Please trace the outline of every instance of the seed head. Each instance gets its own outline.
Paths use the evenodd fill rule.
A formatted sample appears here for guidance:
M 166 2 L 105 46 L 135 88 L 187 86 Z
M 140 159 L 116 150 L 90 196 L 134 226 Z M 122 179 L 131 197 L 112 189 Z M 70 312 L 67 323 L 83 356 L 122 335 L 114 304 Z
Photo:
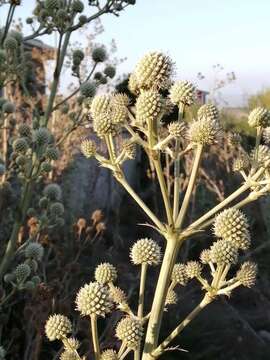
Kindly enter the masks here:
M 121 124 L 125 123 L 128 118 L 128 110 L 126 106 L 119 105 L 112 103 L 111 104 L 111 116 L 113 124 Z
M 213 229 L 216 236 L 225 240 L 230 241 L 233 246 L 244 250 L 248 249 L 250 245 L 250 236 L 248 228 L 248 223 L 246 218 L 244 214 L 240 210 L 232 208 L 230 208 L 223 211 L 216 216 Z
M 164 102 L 160 94 L 155 90 L 145 90 L 147 91 L 142 91 L 138 98 L 137 97 L 136 108 L 136 119 L 139 123 L 143 124 L 148 121 L 154 121 L 158 119 L 161 115 L 162 113 Z
M 248 169 L 250 164 L 250 160 L 248 155 L 246 153 L 242 153 L 244 154 L 239 155 L 239 157 L 235 159 L 234 158 L 233 165 L 233 171 L 236 172 L 237 172 Z
M 16 153 L 25 153 L 27 151 L 29 146 L 28 145 L 27 140 L 26 142 L 25 138 L 19 138 L 15 140 L 12 144 L 13 151 Z
M 242 284 L 242 285 L 249 288 L 255 285 L 257 273 L 257 266 L 255 263 L 248 261 L 244 263 L 243 263 L 240 269 L 237 273 L 236 279 L 237 278 Z
M 96 146 L 94 142 L 88 139 L 86 139 L 82 141 L 81 146 L 81 150 L 83 154 L 86 158 L 90 158 L 94 156 L 95 156 L 96 152 Z
M 84 9 L 84 5 L 82 1 L 78 0 L 74 0 L 72 4 L 72 10 L 76 13 L 82 13 Z
M 78 49 L 76 49 L 75 51 L 74 49 L 72 56 L 73 54 L 73 58 L 77 58 L 80 59 L 81 62 L 84 58 L 84 52 L 82 50 Z
M 198 111 L 197 116 L 199 120 L 206 119 L 214 121 L 217 121 L 219 118 L 219 112 L 216 106 L 212 104 L 206 104 L 202 106 L 201 106 Z
M 200 255 L 200 261 L 204 264 L 208 264 L 211 260 L 211 251 L 210 249 L 206 249 L 202 251 Z
M 214 144 L 216 142 L 217 138 L 220 133 L 220 128 L 217 122 L 209 118 L 202 118 L 198 120 L 191 123 L 189 129 L 189 137 L 191 142 L 195 144 L 208 145 Z
M 46 186 L 43 191 L 44 196 L 46 196 L 49 200 L 53 201 L 58 200 L 60 200 L 62 196 L 62 191 L 59 185 L 54 183 L 51 183 Z
M 14 51 L 16 50 L 18 46 L 18 42 L 17 41 L 14 37 L 10 36 L 6 37 L 6 38 L 4 42 L 4 48 L 9 51 Z
M 83 83 L 80 88 L 81 95 L 82 95 L 87 98 L 91 98 L 95 96 L 96 92 L 96 86 L 94 82 L 92 82 L 88 81 L 88 82 Z
M 168 130 L 169 134 L 173 136 L 175 138 L 179 138 L 183 136 L 184 136 L 185 132 L 185 127 L 184 123 L 182 123 L 175 121 L 177 122 L 171 122 L 168 126 Z
M 38 243 L 33 242 L 28 245 L 25 250 L 25 256 L 28 258 L 33 259 L 37 261 L 41 261 L 42 258 L 44 253 L 44 249 L 42 245 Z
M 45 156 L 48 160 L 54 160 L 54 161 L 58 160 L 59 156 L 59 152 L 57 148 L 53 147 L 50 147 L 46 149 Z
M 118 360 L 117 352 L 112 349 L 108 349 L 106 350 L 101 353 L 101 359 L 99 360 Z
M 220 240 L 216 242 L 211 246 L 210 255 L 211 261 L 219 265 L 227 265 L 234 264 L 237 262 L 238 256 L 238 252 L 236 247 L 232 245 L 232 243 L 226 240 Z
M 46 145 L 50 142 L 51 138 L 51 134 L 47 128 L 43 127 L 38 129 L 33 132 L 33 140 L 38 146 L 42 146 Z
M 103 284 L 112 283 L 116 281 L 117 277 L 117 271 L 115 267 L 112 264 L 108 263 L 103 263 L 99 265 L 98 265 L 95 271 L 95 279 L 98 283 Z
M 189 261 L 186 265 L 186 271 L 187 277 L 191 279 L 197 277 L 201 275 L 202 270 L 202 266 L 199 262 L 195 261 Z
M 134 318 L 130 317 L 124 317 L 117 325 L 116 330 L 116 334 L 117 338 L 123 342 L 126 346 L 128 348 L 133 349 L 131 350 L 136 350 L 140 348 L 140 345 L 143 334 L 143 329 L 142 325 L 140 321 Z
M 177 283 L 184 286 L 185 285 L 186 285 L 188 279 L 186 271 L 186 267 L 184 264 L 178 263 L 176 264 L 175 264 L 172 272 L 171 279 L 172 282 Z
M 94 130 L 100 138 L 102 138 L 106 135 L 111 134 L 115 134 L 116 130 L 115 126 L 112 122 L 110 115 L 107 113 L 102 113 L 93 119 L 93 128 Z
M 103 62 L 105 61 L 107 57 L 106 50 L 102 47 L 97 47 L 99 48 L 95 48 L 92 53 L 92 57 L 93 61 L 98 63 L 99 62 Z
M 254 128 L 261 127 L 265 128 L 269 126 L 270 126 L 270 112 L 266 108 L 260 107 L 256 107 L 258 108 L 253 109 L 249 115 L 248 120 L 249 125 Z
M 101 114 L 106 113 L 104 114 L 109 113 L 110 109 L 110 106 L 111 96 L 107 95 L 97 95 L 93 98 L 90 109 L 90 113 L 93 119 L 94 119 L 100 115 Z
M 172 74 L 173 68 L 171 59 L 167 56 L 159 52 L 150 52 L 143 57 L 138 63 L 135 69 L 134 75 L 135 75 L 139 88 L 147 90 L 152 89 L 160 89 L 167 88 L 170 83 L 170 78 Z
M 125 292 L 121 289 L 120 288 L 113 285 L 110 285 L 109 293 L 110 297 L 114 303 L 119 304 L 127 303 L 127 296 Z
M 130 256 L 132 261 L 135 265 L 139 265 L 144 263 L 150 265 L 157 265 L 160 263 L 161 257 L 161 251 L 160 247 L 155 241 L 151 239 L 145 238 L 146 239 L 141 239 L 139 240 L 132 246 Z
M 53 202 L 55 203 L 52 203 L 49 210 L 50 210 L 50 212 L 51 216 L 56 217 L 61 217 L 64 213 L 64 207 L 62 203 L 58 202 Z
M 25 281 L 30 274 L 31 272 L 30 266 L 25 263 L 21 263 L 23 264 L 20 264 L 16 267 L 15 272 L 16 279 L 18 283 L 21 283 Z
M 178 299 L 178 297 L 175 291 L 173 290 L 169 290 L 166 297 L 165 304 L 166 305 L 173 305 L 177 303 Z
M 188 106 L 192 105 L 194 103 L 195 93 L 196 88 L 193 84 L 187 81 L 180 81 L 178 82 L 177 82 L 171 87 L 170 92 L 170 98 L 172 103 L 178 106 L 181 104 Z
M 112 303 L 109 294 L 108 289 L 102 285 L 97 282 L 91 282 L 83 286 L 79 291 L 76 298 L 77 310 L 84 316 L 89 316 L 94 315 L 98 316 L 105 317 L 105 315 L 111 311 Z
M 104 74 L 110 78 L 114 78 L 115 74 L 116 74 L 116 70 L 114 66 L 107 65 L 109 66 L 106 66 L 104 70 Z
M 30 138 L 31 136 L 31 129 L 29 125 L 25 124 L 20 124 L 18 128 L 18 132 L 21 137 L 23 137 Z
M 46 335 L 49 340 L 52 341 L 56 340 L 60 340 L 67 337 L 68 334 L 71 333 L 72 329 L 71 323 L 69 319 L 65 316 L 63 315 L 55 314 L 50 316 L 46 323 L 45 328 Z
M 134 95 L 138 95 L 140 92 L 140 91 L 137 79 L 134 73 L 133 73 L 129 76 L 128 87 L 129 91 Z

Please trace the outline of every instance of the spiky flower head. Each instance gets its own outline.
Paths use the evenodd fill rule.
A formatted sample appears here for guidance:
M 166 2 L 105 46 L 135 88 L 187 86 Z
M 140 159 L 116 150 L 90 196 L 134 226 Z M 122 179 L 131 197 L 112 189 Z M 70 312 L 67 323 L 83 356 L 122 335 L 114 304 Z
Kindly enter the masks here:
M 99 47 L 95 48 L 92 52 L 92 58 L 94 62 L 102 62 L 106 60 L 107 56 L 107 54 L 105 48 L 101 47 Z
M 90 158 L 94 156 L 95 156 L 96 152 L 96 146 L 94 142 L 89 139 L 86 139 L 82 141 L 81 146 L 81 150 L 83 154 L 86 158 Z
M 173 305 L 177 303 L 178 299 L 177 293 L 173 290 L 169 290 L 166 297 L 165 304 L 166 305 Z
M 186 265 L 186 271 L 187 277 L 191 279 L 197 277 L 201 275 L 202 269 L 202 265 L 197 261 L 189 261 Z
M 16 109 L 15 105 L 11 102 L 8 101 L 4 103 L 2 107 L 2 111 L 5 113 L 9 114 L 14 113 Z
M 95 279 L 98 283 L 103 284 L 112 283 L 116 281 L 117 277 L 117 271 L 115 267 L 112 264 L 108 263 L 103 263 L 98 265 L 95 271 Z
M 128 110 L 126 106 L 118 105 L 115 103 L 111 103 L 111 113 L 112 123 L 118 125 L 116 124 L 121 124 L 125 123 L 128 118 Z
M 127 296 L 125 292 L 120 288 L 113 285 L 110 285 L 109 293 L 110 297 L 114 303 L 119 304 L 127 303 Z
M 95 96 L 96 92 L 96 86 L 94 82 L 89 81 L 84 83 L 83 83 L 80 88 L 81 95 L 85 96 L 87 98 L 91 98 Z
M 231 242 L 226 240 L 218 240 L 218 241 L 214 243 L 211 247 L 210 257 L 212 262 L 217 264 L 220 265 L 227 265 L 234 264 L 237 262 L 238 254 L 237 247 L 233 246 Z
M 97 282 L 91 282 L 83 286 L 79 291 L 77 295 L 76 300 L 77 310 L 84 316 L 89 316 L 94 315 L 98 316 L 105 317 L 105 315 L 111 311 L 112 303 L 111 298 L 110 300 L 109 292 L 107 288 L 101 284 Z
M 68 351 L 70 351 L 70 347 L 71 348 L 74 350 L 78 350 L 80 346 L 80 342 L 75 338 L 73 337 L 71 337 L 67 339 L 64 345 L 64 349 Z
M 250 164 L 250 160 L 248 155 L 245 153 L 243 153 L 238 156 L 238 157 L 234 159 L 233 164 L 233 171 L 236 172 L 237 172 L 248 169 Z
M 269 126 L 270 126 L 270 113 L 268 109 L 262 107 L 258 107 L 254 109 L 253 109 L 249 115 L 248 120 L 249 125 L 254 128 L 261 127 L 265 128 Z
M 167 88 L 170 83 L 170 78 L 172 74 L 173 69 L 172 62 L 170 58 L 164 54 L 160 52 L 150 52 L 144 56 L 138 63 L 135 69 L 134 74 L 136 78 L 138 86 L 141 89 L 149 90 L 150 89 L 160 89 Z
M 191 123 L 189 129 L 188 133 L 189 135 L 190 141 L 195 144 L 206 145 L 210 145 L 215 143 L 219 134 L 220 134 L 220 127 L 218 123 L 209 118 L 205 117 Z
M 25 153 L 27 151 L 29 146 L 28 145 L 27 140 L 26 142 L 25 138 L 19 138 L 15 140 L 12 144 L 13 151 L 16 153 Z
M 116 74 L 116 70 L 114 66 L 109 65 L 107 66 L 106 66 L 104 70 L 104 74 L 110 78 L 114 78 L 115 74 Z
M 52 341 L 56 340 L 60 340 L 67 337 L 68 334 L 71 333 L 72 329 L 71 323 L 69 319 L 66 316 L 58 314 L 55 314 L 50 316 L 46 323 L 45 328 L 46 335 L 49 340 Z
M 46 149 L 45 156 L 47 159 L 56 161 L 57 159 L 58 161 L 59 156 L 59 152 L 57 148 L 53 147 L 50 147 Z
M 206 119 L 205 118 L 213 121 L 217 121 L 219 118 L 219 112 L 216 106 L 212 104 L 203 104 L 199 109 L 197 113 L 197 116 L 199 120 L 204 119 Z
M 270 126 L 266 128 L 265 128 L 263 132 L 263 139 L 266 144 L 270 144 Z
M 136 265 L 144 264 L 153 265 L 157 265 L 160 263 L 161 257 L 161 248 L 154 240 L 146 238 L 145 239 L 141 239 L 139 240 L 132 246 L 131 250 L 130 255 L 132 262 Z
M 10 36 L 7 36 L 4 42 L 4 48 L 9 51 L 14 51 L 16 50 L 18 46 L 18 42 L 17 41 L 14 37 Z
M 266 145 L 259 145 L 257 155 L 257 163 L 261 166 L 265 167 L 269 166 L 270 156 L 270 147 Z M 253 149 L 250 156 L 251 156 L 252 159 L 255 159 L 255 153 L 256 155 L 255 149 Z
M 238 133 L 230 133 L 228 137 L 228 142 L 230 146 L 236 146 L 240 145 L 242 138 L 241 140 L 241 135 Z
M 106 135 L 111 134 L 115 134 L 115 130 L 116 132 L 115 126 L 112 122 L 110 115 L 107 113 L 101 113 L 93 119 L 93 128 L 94 130 L 100 138 L 102 138 Z
M 128 84 L 128 88 L 130 92 L 134 95 L 138 95 L 140 92 L 140 91 L 137 79 L 134 73 L 132 73 L 129 77 Z
M 131 350 L 136 350 L 140 348 L 140 345 L 143 334 L 143 328 L 141 322 L 141 321 L 131 317 L 124 317 L 117 325 L 116 330 L 116 334 L 117 338 L 123 342 L 126 346 L 128 348 L 133 349 Z
M 136 119 L 139 123 L 143 124 L 146 122 L 157 121 L 162 114 L 162 113 L 164 102 L 161 96 L 158 92 L 158 91 L 152 89 L 150 90 L 146 90 L 141 92 L 141 93 L 137 99 L 136 106 Z
M 55 202 L 51 204 L 49 209 L 51 216 L 55 217 L 59 217 L 63 215 L 64 213 L 64 207 L 62 203 L 60 202 Z
M 136 144 L 133 143 L 127 140 L 123 142 L 122 147 L 125 153 L 126 158 L 130 159 L 134 159 L 136 155 Z
M 18 128 L 18 132 L 21 137 L 25 137 L 27 138 L 31 137 L 31 129 L 29 125 L 24 123 L 25 124 L 20 124 Z
M 188 106 L 192 105 L 194 102 L 195 95 L 195 91 L 196 89 L 194 85 L 188 81 L 177 81 L 170 89 L 170 99 L 172 103 L 178 106 L 181 104 Z
M 90 112 L 91 116 L 94 118 L 98 116 L 103 113 L 108 113 L 110 110 L 110 106 L 111 96 L 107 95 L 96 95 L 93 99 L 91 103 Z
M 53 201 L 58 200 L 60 200 L 62 196 L 62 191 L 59 185 L 55 183 L 47 184 L 43 191 L 44 196 L 46 196 L 49 200 Z
M 28 245 L 27 246 L 25 249 L 25 256 L 28 258 L 33 259 L 37 261 L 40 261 L 42 258 L 44 253 L 44 249 L 42 245 L 38 243 L 33 242 Z
M 211 260 L 211 250 L 209 249 L 205 249 L 201 252 L 200 257 L 200 261 L 204 264 L 208 264 Z
M 101 356 L 100 360 L 118 360 L 117 352 L 112 349 L 106 349 L 108 350 L 104 350 L 101 354 Z
M 84 52 L 82 50 L 78 49 L 76 49 L 75 51 L 74 49 L 72 56 L 73 54 L 73 58 L 77 58 L 80 59 L 81 62 L 84 58 Z
M 36 145 L 42 146 L 47 145 L 49 142 L 51 138 L 51 134 L 47 128 L 43 127 L 38 129 L 33 132 L 33 141 L 38 144 Z
M 73 353 L 75 352 L 69 350 L 65 350 L 65 351 L 61 353 L 60 358 L 60 360 L 77 360 L 78 358 L 76 354 L 77 353 Z
M 229 208 L 224 210 L 216 216 L 213 229 L 216 236 L 223 239 L 231 242 L 234 247 L 245 250 L 249 248 L 250 244 L 250 236 L 248 228 L 248 223 L 246 218 L 244 214 L 238 209 L 233 208 Z
M 176 121 L 175 122 L 171 122 L 168 126 L 168 130 L 169 134 L 175 138 L 179 138 L 183 136 L 184 136 L 185 132 L 185 127 L 184 123 Z
M 174 283 L 177 283 L 184 286 L 185 285 L 186 285 L 188 279 L 186 271 L 186 267 L 184 264 L 178 263 L 176 264 L 175 264 L 173 269 L 171 277 L 171 281 Z
M 252 262 L 248 261 L 242 264 L 240 269 L 237 273 L 236 278 L 240 281 L 242 285 L 249 288 L 255 285 L 257 273 L 257 264 L 256 264 Z
M 84 5 L 82 1 L 78 0 L 73 0 L 72 6 L 72 10 L 76 13 L 82 13 L 84 9 Z
M 50 162 L 43 162 L 41 165 L 40 169 L 42 173 L 48 173 L 53 170 L 51 169 L 53 168 Z
M 28 264 L 24 263 L 23 263 L 21 264 L 20 264 L 16 267 L 15 272 L 14 271 L 18 283 L 21 283 L 25 281 L 30 274 L 31 272 L 31 270 Z

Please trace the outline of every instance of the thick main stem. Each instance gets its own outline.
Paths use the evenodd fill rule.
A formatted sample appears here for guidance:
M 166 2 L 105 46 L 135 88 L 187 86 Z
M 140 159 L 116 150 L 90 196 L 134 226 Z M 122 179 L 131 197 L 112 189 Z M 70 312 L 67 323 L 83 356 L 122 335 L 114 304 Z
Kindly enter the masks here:
M 98 335 L 97 323 L 97 319 L 96 315 L 91 315 L 91 331 L 93 346 L 94 350 L 95 360 L 99 360 L 100 358 L 100 351 Z
M 165 304 L 166 297 L 170 281 L 171 275 L 178 253 L 180 245 L 176 235 L 173 235 L 167 238 L 167 244 L 158 280 L 154 297 L 150 316 L 148 324 L 144 348 L 143 353 L 142 360 L 148 360 L 152 359 L 151 353 L 155 348 L 157 346 L 160 330 Z

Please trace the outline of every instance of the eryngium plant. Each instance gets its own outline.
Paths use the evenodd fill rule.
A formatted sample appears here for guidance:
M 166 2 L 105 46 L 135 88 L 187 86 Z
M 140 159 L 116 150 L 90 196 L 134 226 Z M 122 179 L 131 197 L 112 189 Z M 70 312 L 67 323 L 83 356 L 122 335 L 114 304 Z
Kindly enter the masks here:
M 257 265 L 249 261 L 238 266 L 238 257 L 240 253 L 247 250 L 252 243 L 247 219 L 240 209 L 245 205 L 268 193 L 270 189 L 270 147 L 259 145 L 264 128 L 269 126 L 269 110 L 258 108 L 250 114 L 249 124 L 257 129 L 256 145 L 250 155 L 239 154 L 238 165 L 234 164 L 234 170 L 241 173 L 244 180 L 242 185 L 221 202 L 191 223 L 187 224 L 187 213 L 197 177 L 202 157 L 212 144 L 217 144 L 222 131 L 218 111 L 214 105 L 210 104 L 203 105 L 199 110 L 196 118 L 189 124 L 185 122 L 185 111 L 195 100 L 195 87 L 187 81 L 172 82 L 173 65 L 170 57 L 158 52 L 151 52 L 142 58 L 131 75 L 129 85 L 131 92 L 137 97 L 135 107 L 131 108 L 125 95 L 98 95 L 94 97 L 90 110 L 90 116 L 95 134 L 106 144 L 108 151 L 108 158 L 101 155 L 96 144 L 88 139 L 82 141 L 81 150 L 87 158 L 95 157 L 101 166 L 108 168 L 148 217 L 152 225 L 163 238 L 165 243 L 165 250 L 163 255 L 158 244 L 150 239 L 140 239 L 131 249 L 131 261 L 141 267 L 141 274 L 138 307 L 134 312 L 128 304 L 125 292 L 113 284 L 116 280 L 116 270 L 109 264 L 101 264 L 95 272 L 96 281 L 86 285 L 79 291 L 76 302 L 77 308 L 83 316 L 89 316 L 91 320 L 93 342 L 96 359 L 124 359 L 129 352 L 133 350 L 135 359 L 148 360 L 158 358 L 165 352 L 173 339 L 208 305 L 222 295 L 230 296 L 232 291 L 239 286 L 251 287 L 255 284 Z M 140 146 L 146 153 L 152 166 L 155 170 L 163 200 L 165 217 L 160 219 L 143 201 L 126 180 L 122 165 L 127 160 L 133 158 L 136 146 Z M 179 285 L 184 286 L 191 279 L 197 279 L 203 292 L 202 300 L 186 318 L 161 342 L 159 337 L 163 314 L 169 305 L 178 302 L 174 288 Z M 110 349 L 101 354 L 98 339 L 96 320 L 113 309 L 111 302 L 117 304 L 119 309 L 124 313 L 124 317 L 116 327 L 116 337 L 123 343 L 118 351 Z M 177 257 L 181 248 L 187 239 L 191 239 L 212 225 L 216 239 L 210 248 L 203 251 L 199 260 L 189 261 L 185 264 L 177 263 Z M 150 314 L 144 314 L 144 294 L 148 267 L 161 265 Z M 185 194 L 180 194 L 180 160 L 190 151 L 195 155 Z M 171 157 L 174 163 L 174 196 L 169 196 L 162 166 L 162 157 L 165 152 Z M 178 121 L 169 124 L 167 136 L 161 129 L 161 119 L 168 111 L 171 102 L 178 107 Z M 116 138 L 122 136 L 123 130 L 128 131 L 130 137 L 120 149 L 116 146 Z M 68 339 L 59 334 L 64 342 Z M 122 114 L 120 120 L 115 114 Z

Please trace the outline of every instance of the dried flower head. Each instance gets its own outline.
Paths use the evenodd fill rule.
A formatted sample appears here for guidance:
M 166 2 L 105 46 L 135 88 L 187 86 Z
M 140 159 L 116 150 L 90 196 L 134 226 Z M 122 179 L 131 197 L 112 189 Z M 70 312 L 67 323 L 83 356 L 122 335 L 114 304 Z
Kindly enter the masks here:
M 187 277 L 191 279 L 197 277 L 201 275 L 202 269 L 202 265 L 197 261 L 189 261 L 186 265 L 186 271 Z
M 94 142 L 89 139 L 86 139 L 81 142 L 81 150 L 83 154 L 86 158 L 90 158 L 95 156 L 96 152 L 96 146 Z
M 90 112 L 93 119 L 99 116 L 100 114 L 105 113 L 109 113 L 110 109 L 110 105 L 111 97 L 110 95 L 96 95 L 93 99 L 91 103 Z
M 104 350 L 101 354 L 101 356 L 100 360 L 118 360 L 117 352 L 112 349 L 106 349 L 108 350 Z
M 100 114 L 96 116 L 93 120 L 93 128 L 97 135 L 102 138 L 106 135 L 111 134 L 115 134 L 115 126 L 112 122 L 110 115 L 107 113 L 100 113 Z
M 169 134 L 175 138 L 179 138 L 185 135 L 185 125 L 184 123 L 175 121 L 176 122 L 171 122 L 168 126 L 168 130 Z
M 256 107 L 258 108 L 253 109 L 249 115 L 248 120 L 249 125 L 254 128 L 258 127 L 262 127 L 265 128 L 269 126 L 270 126 L 270 112 L 266 108 L 260 107 Z
M 249 288 L 255 285 L 257 273 L 257 266 L 255 263 L 248 261 L 244 263 L 243 263 L 240 269 L 237 273 L 236 278 L 240 281 L 242 285 Z
M 97 282 L 91 282 L 83 286 L 79 291 L 77 295 L 76 300 L 77 310 L 84 316 L 89 316 L 93 315 L 105 317 L 104 316 L 111 311 L 112 303 L 110 299 L 108 289 L 102 285 Z
M 48 160 L 54 160 L 54 161 L 58 160 L 59 156 L 59 152 L 57 148 L 53 147 L 49 147 L 46 149 L 45 156 Z
M 78 350 L 80 346 L 80 342 L 75 338 L 72 337 L 67 339 L 67 343 L 64 344 L 64 349 L 68 351 L 70 351 L 70 347 L 71 348 L 74 350 Z M 68 346 L 67 344 L 68 342 Z
M 65 350 L 65 351 L 61 353 L 60 358 L 60 360 L 77 360 L 78 358 L 76 354 L 77 353 L 72 352 L 74 351 Z
M 32 242 L 34 243 L 30 243 L 25 249 L 25 256 L 28 258 L 33 259 L 37 261 L 41 261 L 42 258 L 44 253 L 44 249 L 42 245 L 38 243 Z
M 161 257 L 161 251 L 160 247 L 155 241 L 151 239 L 145 238 L 146 239 L 141 239 L 139 240 L 132 246 L 130 256 L 132 261 L 135 265 L 139 265 L 144 263 L 150 265 L 157 265 L 160 263 Z
M 66 316 L 58 314 L 55 314 L 50 316 L 46 323 L 45 328 L 46 335 L 49 340 L 52 341 L 56 340 L 60 340 L 67 337 L 68 334 L 71 333 L 72 329 L 71 323 L 69 319 Z
M 127 95 L 123 93 L 117 93 L 113 95 L 111 101 L 112 106 L 122 106 L 127 107 L 129 104 L 129 99 Z
M 25 124 L 20 124 L 18 128 L 18 132 L 21 137 L 31 137 L 31 129 L 29 125 Z
M 191 123 L 190 125 L 188 134 L 189 134 L 190 141 L 195 144 L 208 145 L 214 144 L 216 142 L 217 138 L 220 133 L 221 130 L 219 124 L 215 121 L 209 118 L 205 117 Z
M 188 81 L 177 81 L 170 89 L 170 98 L 172 103 L 179 106 L 181 104 L 188 106 L 192 105 L 194 103 L 195 97 L 195 91 L 196 89 L 194 85 Z
M 249 156 L 245 153 L 241 153 L 235 160 L 234 158 L 233 165 L 233 171 L 236 172 L 237 172 L 248 169 L 250 165 L 250 161 Z
M 200 261 L 204 264 L 208 264 L 211 260 L 211 250 L 209 249 L 205 249 L 201 252 L 200 257 Z
M 175 291 L 173 290 L 169 290 L 166 297 L 165 304 L 166 305 L 173 305 L 177 303 L 178 299 L 178 297 Z
M 116 330 L 116 334 L 117 338 L 123 342 L 126 346 L 128 348 L 133 349 L 131 350 L 136 350 L 140 348 L 140 345 L 143 334 L 143 328 L 141 322 L 141 321 L 131 317 L 124 317 L 117 325 Z
M 103 284 L 112 283 L 116 281 L 117 277 L 117 271 L 115 267 L 112 264 L 108 263 L 103 263 L 99 265 L 98 265 L 95 271 L 95 279 L 98 283 Z
M 147 91 L 142 91 L 138 98 L 137 97 L 136 108 L 136 119 L 140 124 L 144 124 L 145 122 L 152 121 L 156 121 L 161 117 L 162 113 L 164 102 L 160 94 L 155 90 L 145 90 Z
M 242 138 L 241 140 L 241 135 L 238 133 L 230 133 L 228 137 L 228 142 L 230 146 L 236 146 L 240 145 Z
M 199 109 L 197 113 L 198 120 L 206 119 L 214 121 L 217 121 L 219 118 L 219 112 L 216 106 L 212 104 L 203 104 Z
M 114 303 L 119 304 L 123 303 L 127 303 L 127 296 L 125 292 L 121 289 L 120 288 L 113 285 L 110 285 L 109 293 L 110 297 Z
M 137 82 L 139 88 L 147 90 L 152 89 L 160 89 L 167 88 L 170 83 L 170 78 L 172 74 L 173 68 L 171 59 L 167 56 L 159 52 L 150 52 L 143 57 L 138 63 L 136 67 L 134 72 Z
M 171 281 L 174 283 L 177 283 L 184 286 L 185 285 L 186 285 L 188 279 L 186 271 L 186 267 L 184 264 L 178 263 L 176 264 L 175 264 L 173 269 L 171 277 Z
M 234 264 L 237 262 L 238 256 L 238 252 L 236 247 L 232 245 L 232 243 L 226 240 L 220 240 L 216 242 L 211 246 L 211 248 L 210 257 L 212 262 L 217 264 L 220 265 L 227 265 Z

